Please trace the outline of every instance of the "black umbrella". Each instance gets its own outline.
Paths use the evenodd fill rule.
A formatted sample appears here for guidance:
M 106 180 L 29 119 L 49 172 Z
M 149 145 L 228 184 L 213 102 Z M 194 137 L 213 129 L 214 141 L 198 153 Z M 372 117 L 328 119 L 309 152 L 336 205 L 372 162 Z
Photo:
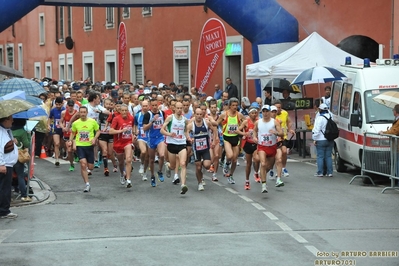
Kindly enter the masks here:
M 299 93 L 301 92 L 299 86 L 295 85 L 291 85 L 291 84 L 288 80 L 279 78 L 275 78 L 271 80 L 270 80 L 264 88 L 264 90 L 269 89 L 272 91 L 277 92 L 283 92 L 283 90 L 287 90 L 291 93 Z

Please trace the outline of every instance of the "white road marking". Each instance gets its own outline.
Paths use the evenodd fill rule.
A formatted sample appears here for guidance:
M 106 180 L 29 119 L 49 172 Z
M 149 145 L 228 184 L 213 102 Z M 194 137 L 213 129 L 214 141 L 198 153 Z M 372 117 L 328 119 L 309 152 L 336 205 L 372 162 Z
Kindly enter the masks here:
M 269 219 L 274 220 L 279 220 L 277 217 L 270 212 L 263 212 Z
M 231 188 L 225 188 L 226 190 L 234 194 L 239 194 L 237 191 Z
M 241 195 L 238 196 L 247 202 L 253 202 L 253 200 L 245 196 Z
M 0 230 L 0 243 L 1 243 L 6 239 L 13 233 L 17 230 L 14 229 L 10 229 L 6 230 Z
M 307 243 L 309 242 L 297 233 L 296 232 L 292 232 L 288 234 L 300 243 Z
M 266 210 L 264 207 L 257 203 L 251 203 L 253 206 L 259 210 Z
M 312 246 L 305 245 L 305 246 L 313 255 L 317 257 L 317 254 L 319 251 L 316 247 Z
M 70 164 L 69 161 L 61 159 L 59 159 L 60 166 L 61 165 L 65 165 Z M 55 164 L 55 159 L 51 157 L 46 157 L 48 158 L 43 159 L 53 164 Z
M 213 184 L 215 184 L 219 186 L 224 186 L 222 183 L 218 182 L 213 182 Z
M 292 231 L 292 229 L 287 225 L 283 222 L 276 222 L 277 225 L 284 231 Z

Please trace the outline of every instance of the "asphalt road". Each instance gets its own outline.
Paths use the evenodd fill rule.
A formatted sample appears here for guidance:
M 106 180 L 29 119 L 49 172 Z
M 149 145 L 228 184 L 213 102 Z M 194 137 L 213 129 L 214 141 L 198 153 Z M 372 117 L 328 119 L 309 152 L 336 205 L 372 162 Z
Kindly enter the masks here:
M 283 179 L 286 186 L 276 189 L 272 181 L 268 182 L 269 193 L 262 195 L 260 184 L 255 183 L 251 177 L 251 191 L 244 190 L 244 163 L 242 159 L 235 176 L 236 184 L 230 186 L 225 178 L 219 177 L 219 182 L 211 182 L 207 173 L 205 191 L 198 192 L 192 165 L 189 166 L 188 179 L 189 192 L 185 195 L 180 195 L 180 186 L 173 185 L 170 178 L 152 188 L 149 181 L 143 182 L 137 173 L 139 163 L 134 163 L 133 187 L 128 189 L 119 185 L 119 175 L 111 173 L 109 177 L 103 176 L 101 168 L 96 170 L 90 180 L 92 192 L 82 193 L 84 186 L 78 167 L 74 173 L 68 172 L 68 164 L 63 164 L 58 169 L 47 160 L 38 160 L 35 175 L 50 186 L 54 196 L 44 203 L 11 209 L 20 215 L 16 220 L 0 220 L 0 265 L 229 265 L 321 265 L 333 262 L 337 265 L 399 265 L 399 236 L 398 209 L 399 191 L 380 192 L 384 186 L 364 186 L 359 178 L 351 185 L 347 184 L 355 173 L 334 174 L 332 178 L 314 178 L 315 164 L 289 160 L 288 167 L 291 176 Z M 397 253 L 369 253 L 375 251 L 393 251 Z M 390 257 L 371 257 L 371 255 L 389 255 Z

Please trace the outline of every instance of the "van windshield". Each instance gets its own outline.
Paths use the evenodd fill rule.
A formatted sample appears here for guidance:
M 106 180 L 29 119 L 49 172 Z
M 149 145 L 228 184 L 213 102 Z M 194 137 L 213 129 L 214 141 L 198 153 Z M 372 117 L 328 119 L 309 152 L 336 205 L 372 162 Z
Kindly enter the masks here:
M 394 89 L 388 89 L 378 90 L 380 89 L 366 91 L 364 95 L 366 113 L 365 111 L 366 119 L 366 123 L 392 123 L 394 120 L 394 118 L 392 110 L 395 105 L 399 103 L 399 87 Z

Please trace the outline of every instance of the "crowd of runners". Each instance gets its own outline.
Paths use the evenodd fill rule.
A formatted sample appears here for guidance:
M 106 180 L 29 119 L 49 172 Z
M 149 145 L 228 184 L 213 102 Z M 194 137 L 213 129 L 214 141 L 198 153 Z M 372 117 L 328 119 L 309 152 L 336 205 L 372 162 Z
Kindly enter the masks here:
M 246 163 L 244 188 L 251 189 L 251 171 L 255 183 L 261 183 L 261 193 L 268 193 L 266 179 L 275 181 L 276 188 L 284 186 L 283 177 L 290 176 L 286 168 L 288 136 L 295 133 L 287 112 L 282 109 L 280 100 L 264 105 L 260 99 L 251 103 L 247 97 L 240 99 L 229 97 L 228 92 L 221 92 L 216 98 L 199 92 L 194 88 L 177 87 L 173 82 L 168 86 L 161 83 L 155 87 L 151 80 L 144 85 L 138 87 L 123 83 L 118 85 L 108 84 L 96 87 L 77 88 L 63 91 L 61 87 L 55 91 L 49 90 L 50 99 L 43 99 L 50 108 L 48 123 L 49 136 L 56 167 L 60 167 L 60 157 L 69 161 L 69 171 L 75 171 L 75 163 L 80 163 L 80 172 L 85 184 L 84 193 L 91 190 L 89 178 L 94 168 L 102 168 L 104 175 L 109 176 L 111 171 L 120 175 L 120 184 L 128 188 L 132 187 L 131 177 L 140 175 L 142 181 L 150 180 L 150 185 L 155 188 L 158 182 L 164 182 L 166 176 L 176 185 L 180 185 L 180 194 L 187 194 L 187 164 L 194 163 L 199 192 L 203 191 L 205 183 L 202 172 L 207 171 L 212 174 L 212 181 L 217 182 L 219 178 L 226 178 L 229 184 L 235 184 L 234 175 L 239 157 L 245 159 Z M 132 161 L 140 161 L 139 170 L 133 170 Z

